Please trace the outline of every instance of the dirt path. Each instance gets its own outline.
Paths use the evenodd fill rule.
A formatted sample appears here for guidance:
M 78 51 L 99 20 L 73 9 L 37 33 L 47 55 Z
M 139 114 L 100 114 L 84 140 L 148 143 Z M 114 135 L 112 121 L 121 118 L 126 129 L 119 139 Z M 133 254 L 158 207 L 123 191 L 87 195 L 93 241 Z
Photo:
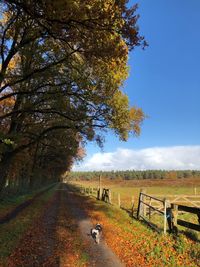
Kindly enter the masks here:
M 65 267 L 69 266 L 72 267 L 81 266 L 74 263 L 75 256 L 80 252 L 76 244 L 74 247 L 73 243 L 76 243 L 76 236 L 81 242 L 81 252 L 82 252 L 89 256 L 89 263 L 82 266 L 112 267 L 111 266 L 119 267 L 124 266 L 103 240 L 98 244 L 96 244 L 90 235 L 90 230 L 92 227 L 90 220 L 86 214 L 77 203 L 75 194 L 64 184 L 58 189 L 57 189 L 53 197 L 44 208 L 44 212 L 41 217 L 35 220 L 32 226 L 21 239 L 18 246 L 9 258 L 6 267 L 16 267 L 20 266 L 29 267 L 33 266 L 35 267 L 43 266 L 54 267 L 58 266 Z
M 67 202 L 70 207 L 71 212 L 76 220 L 78 224 L 82 238 L 87 248 L 87 253 L 89 254 L 90 258 L 90 266 L 105 267 L 120 267 L 124 266 L 117 257 L 107 245 L 104 240 L 100 240 L 100 244 L 96 244 L 92 238 L 90 234 L 90 230 L 92 227 L 91 221 L 90 220 L 84 211 L 77 205 L 76 206 L 76 202 L 74 198 L 74 194 L 65 184 L 66 192 L 67 192 L 66 197 Z

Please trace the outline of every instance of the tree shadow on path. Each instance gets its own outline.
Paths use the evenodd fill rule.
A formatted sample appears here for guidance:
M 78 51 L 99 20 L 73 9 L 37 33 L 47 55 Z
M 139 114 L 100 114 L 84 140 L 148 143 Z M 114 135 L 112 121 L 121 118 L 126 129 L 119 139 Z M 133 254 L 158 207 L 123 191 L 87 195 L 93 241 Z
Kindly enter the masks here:
M 114 267 L 119 267 L 124 266 L 117 257 L 107 245 L 104 240 L 100 240 L 100 244 L 96 244 L 90 234 L 90 230 L 93 226 L 90 220 L 89 216 L 83 208 L 83 207 L 87 207 L 91 206 L 91 208 L 96 209 L 95 207 L 91 205 L 90 199 L 86 197 L 82 197 L 78 195 L 74 192 L 75 190 L 76 189 L 71 186 L 67 185 L 65 185 L 67 192 L 66 196 L 66 200 L 70 208 L 72 214 L 76 220 L 78 224 L 82 238 L 86 248 L 86 253 L 89 255 L 90 259 L 90 266 L 103 267 L 101 266 L 107 267 L 116 266 Z

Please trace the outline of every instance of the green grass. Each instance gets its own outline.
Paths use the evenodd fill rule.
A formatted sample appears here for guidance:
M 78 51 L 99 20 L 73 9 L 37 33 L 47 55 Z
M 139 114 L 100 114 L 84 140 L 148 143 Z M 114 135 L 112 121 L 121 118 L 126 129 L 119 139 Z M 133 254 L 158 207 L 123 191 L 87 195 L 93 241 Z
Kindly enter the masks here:
M 5 197 L 4 199 L 0 200 L 0 218 L 4 216 L 8 213 L 9 213 L 16 207 L 26 201 L 31 199 L 38 193 L 44 190 L 49 188 L 51 186 L 48 186 L 41 188 L 37 190 L 30 191 L 29 193 L 24 194 L 20 194 L 12 196 Z
M 4 266 L 6 258 L 10 255 L 17 245 L 19 243 L 20 239 L 25 232 L 31 225 L 33 221 L 33 219 L 37 218 L 41 213 L 44 207 L 44 206 L 53 194 L 55 190 L 55 188 L 51 188 L 51 189 L 47 191 L 35 200 L 30 206 L 26 208 L 18 214 L 16 218 L 14 218 L 7 223 L 0 225 L 0 265 L 2 264 Z M 24 196 L 13 198 L 13 200 L 12 201 L 6 202 L 9 206 L 12 202 L 15 204 L 19 204 L 26 200 L 30 198 L 30 194 L 26 196 L 28 197 Z
M 5 214 L 9 212 L 17 206 L 30 199 L 34 196 L 34 193 L 28 193 L 30 194 L 16 196 L 12 197 L 8 197 L 4 199 L 1 201 L 0 202 L 0 216 L 4 216 Z

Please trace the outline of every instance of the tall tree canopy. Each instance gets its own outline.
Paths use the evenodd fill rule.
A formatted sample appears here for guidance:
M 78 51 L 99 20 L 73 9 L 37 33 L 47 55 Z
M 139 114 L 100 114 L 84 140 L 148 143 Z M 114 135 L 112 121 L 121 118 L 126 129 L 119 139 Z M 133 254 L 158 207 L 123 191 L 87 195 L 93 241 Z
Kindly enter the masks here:
M 10 166 L 15 161 L 19 161 L 19 154 L 26 154 L 30 165 L 30 170 L 27 174 L 27 180 L 30 184 L 33 168 L 47 170 L 51 169 L 64 171 L 64 164 L 62 158 L 67 162 L 65 169 L 71 166 L 72 159 L 79 156 L 80 142 L 95 140 L 101 144 L 102 138 L 101 131 L 110 128 L 124 141 L 128 138 L 129 132 L 138 135 L 140 131 L 140 125 L 144 117 L 142 110 L 138 108 L 129 106 L 128 98 L 121 90 L 124 81 L 128 76 L 127 59 L 129 50 L 140 45 L 145 46 L 146 42 L 139 34 L 137 24 L 136 5 L 128 9 L 126 0 L 88 0 L 84 1 L 78 0 L 38 0 L 34 1 L 26 0 L 4 0 L 1 4 L 0 43 L 0 60 L 1 64 L 0 79 L 0 192 L 5 185 L 9 175 Z

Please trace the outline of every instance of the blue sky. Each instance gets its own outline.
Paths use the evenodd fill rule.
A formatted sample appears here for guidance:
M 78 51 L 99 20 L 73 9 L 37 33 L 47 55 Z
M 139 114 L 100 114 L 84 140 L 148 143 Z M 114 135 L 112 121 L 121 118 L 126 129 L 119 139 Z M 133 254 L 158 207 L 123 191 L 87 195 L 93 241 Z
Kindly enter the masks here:
M 74 168 L 78 170 L 108 169 L 156 169 L 160 168 L 165 169 L 185 169 L 189 168 L 200 169 L 200 14 L 200 0 L 141 0 L 136 2 L 139 4 L 138 13 L 140 17 L 138 24 L 140 28 L 140 32 L 145 38 L 149 44 L 145 51 L 140 48 L 136 48 L 129 56 L 130 75 L 124 86 L 124 90 L 129 97 L 131 105 L 136 105 L 142 108 L 149 118 L 145 120 L 142 126 L 142 132 L 140 138 L 131 138 L 125 143 L 119 141 L 117 137 L 110 133 L 106 135 L 106 141 L 102 152 L 98 146 L 93 143 L 87 145 L 86 149 L 87 155 L 83 162 Z M 125 160 L 124 164 L 119 166 L 119 162 L 115 159 L 123 156 Z M 103 163 L 95 167 L 97 161 Z M 146 156 L 150 160 L 145 163 Z M 131 5 L 136 1 L 130 1 Z M 172 160 L 171 165 L 168 163 Z

